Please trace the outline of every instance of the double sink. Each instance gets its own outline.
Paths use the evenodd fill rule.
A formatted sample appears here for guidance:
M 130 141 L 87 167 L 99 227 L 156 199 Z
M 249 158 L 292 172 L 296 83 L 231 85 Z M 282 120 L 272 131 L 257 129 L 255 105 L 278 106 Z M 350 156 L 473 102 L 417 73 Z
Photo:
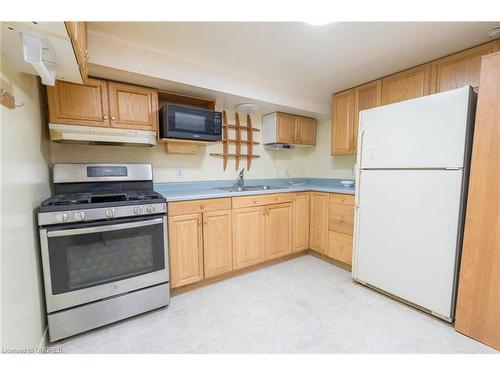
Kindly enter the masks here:
M 289 187 L 287 186 L 282 186 L 284 185 L 279 186 L 273 185 L 246 185 L 242 187 L 239 186 L 235 187 L 221 187 L 217 189 L 230 192 L 256 191 L 262 191 L 280 189 L 286 189 Z

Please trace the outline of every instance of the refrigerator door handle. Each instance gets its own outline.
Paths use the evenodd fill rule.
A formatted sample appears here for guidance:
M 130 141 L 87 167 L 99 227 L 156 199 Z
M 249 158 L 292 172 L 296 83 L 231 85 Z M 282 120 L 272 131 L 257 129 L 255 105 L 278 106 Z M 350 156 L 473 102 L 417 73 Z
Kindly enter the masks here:
M 362 157 L 363 153 L 362 152 L 363 138 L 365 132 L 363 128 L 360 133 L 359 139 L 358 150 L 358 160 L 355 167 L 356 171 L 355 184 L 355 206 L 359 206 L 359 190 L 361 173 Z

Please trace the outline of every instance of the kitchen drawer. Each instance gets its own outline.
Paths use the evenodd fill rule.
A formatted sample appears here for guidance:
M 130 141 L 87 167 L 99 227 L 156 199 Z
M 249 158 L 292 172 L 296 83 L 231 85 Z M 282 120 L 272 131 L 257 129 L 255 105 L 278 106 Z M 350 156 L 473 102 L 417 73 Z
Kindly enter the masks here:
M 231 209 L 231 198 L 216 198 L 212 199 L 196 200 L 189 201 L 173 202 L 168 204 L 168 216 L 174 216 L 186 214 L 215 211 L 222 210 Z
M 354 195 L 342 194 L 330 193 L 330 201 L 331 203 L 335 203 L 349 205 L 354 205 Z
M 330 200 L 329 213 L 329 230 L 331 230 L 348 235 L 353 235 L 354 210 L 354 206 L 349 206 L 344 204 L 340 204 L 334 203 Z
M 257 195 L 237 197 L 232 197 L 232 204 L 233 208 L 238 208 L 258 206 L 266 205 L 270 204 L 285 203 L 292 202 L 292 193 L 282 193 L 278 194 L 273 194 Z
M 353 241 L 353 237 L 348 235 L 332 231 L 329 231 L 328 242 L 328 256 L 331 258 L 346 264 L 352 265 L 352 255 Z

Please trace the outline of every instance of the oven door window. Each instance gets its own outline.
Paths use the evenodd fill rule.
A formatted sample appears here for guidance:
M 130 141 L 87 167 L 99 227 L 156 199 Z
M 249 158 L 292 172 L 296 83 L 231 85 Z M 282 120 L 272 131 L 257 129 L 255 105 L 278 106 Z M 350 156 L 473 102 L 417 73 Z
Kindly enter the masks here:
M 48 232 L 50 272 L 52 291 L 54 295 L 130 278 L 165 269 L 165 249 L 162 219 L 158 219 L 147 222 L 141 222 L 85 228 L 62 230 Z

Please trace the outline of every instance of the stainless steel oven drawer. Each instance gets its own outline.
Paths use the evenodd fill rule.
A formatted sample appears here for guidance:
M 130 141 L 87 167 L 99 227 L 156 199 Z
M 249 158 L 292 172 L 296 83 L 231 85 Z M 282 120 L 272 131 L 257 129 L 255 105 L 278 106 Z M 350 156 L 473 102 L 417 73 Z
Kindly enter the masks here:
M 169 305 L 170 295 L 170 283 L 165 283 L 136 291 L 91 303 L 70 309 L 50 314 L 48 314 L 49 336 L 50 343 L 55 341 L 111 323 L 120 320 L 148 311 L 164 306 Z

